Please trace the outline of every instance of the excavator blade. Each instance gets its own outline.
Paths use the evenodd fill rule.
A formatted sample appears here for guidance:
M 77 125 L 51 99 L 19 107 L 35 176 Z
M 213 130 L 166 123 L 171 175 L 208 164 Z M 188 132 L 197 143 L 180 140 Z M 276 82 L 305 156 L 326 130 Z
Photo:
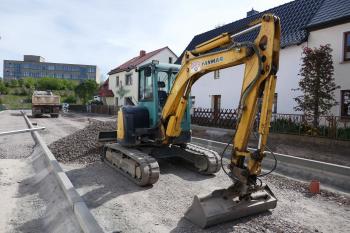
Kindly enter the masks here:
M 116 130 L 114 131 L 109 131 L 99 132 L 98 139 L 99 142 L 110 142 L 117 141 L 117 132 Z
M 277 199 L 269 188 L 266 186 L 251 194 L 249 198 L 240 200 L 237 196 L 227 196 L 227 191 L 224 189 L 216 190 L 207 196 L 201 197 L 195 196 L 192 204 L 185 214 L 185 218 L 202 228 L 204 228 L 243 217 L 263 212 L 276 207 L 277 203 Z

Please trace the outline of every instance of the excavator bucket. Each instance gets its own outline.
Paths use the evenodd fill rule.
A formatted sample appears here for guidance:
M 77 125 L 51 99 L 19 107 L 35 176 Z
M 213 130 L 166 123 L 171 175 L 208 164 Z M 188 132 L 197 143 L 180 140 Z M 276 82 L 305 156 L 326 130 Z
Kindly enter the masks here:
M 114 131 L 109 131 L 99 132 L 98 139 L 99 142 L 108 142 L 117 141 L 117 132 L 116 130 Z
M 240 200 L 237 196 L 231 195 L 227 196 L 227 189 L 216 190 L 207 196 L 201 197 L 195 196 L 192 204 L 185 214 L 185 218 L 202 228 L 204 228 L 243 217 L 263 212 L 276 207 L 277 203 L 277 199 L 269 188 L 265 184 L 264 187 L 253 193 L 247 198 Z

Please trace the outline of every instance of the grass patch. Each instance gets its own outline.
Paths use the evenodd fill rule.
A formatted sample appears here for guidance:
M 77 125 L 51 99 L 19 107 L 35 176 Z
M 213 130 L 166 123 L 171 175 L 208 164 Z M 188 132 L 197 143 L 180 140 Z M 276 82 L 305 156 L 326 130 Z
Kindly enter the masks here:
M 8 109 L 31 109 L 31 101 L 27 96 L 11 95 L 1 95 L 0 97 L 1 101 L 0 102 Z

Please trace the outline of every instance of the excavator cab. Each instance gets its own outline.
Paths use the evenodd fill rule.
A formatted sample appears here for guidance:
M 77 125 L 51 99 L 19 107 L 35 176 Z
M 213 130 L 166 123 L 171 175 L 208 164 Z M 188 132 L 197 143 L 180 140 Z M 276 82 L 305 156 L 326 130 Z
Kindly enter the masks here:
M 157 61 L 153 61 L 138 68 L 138 74 L 139 81 L 138 92 L 138 102 L 137 106 L 123 106 L 119 112 L 118 117 L 118 143 L 125 146 L 133 146 L 154 141 L 160 137 L 159 126 L 162 111 L 172 87 L 173 83 L 180 68 L 179 65 L 160 63 Z M 191 141 L 190 123 L 190 100 L 187 105 L 185 113 L 181 123 L 181 127 L 182 131 L 180 136 L 173 139 L 172 144 L 183 144 Z
M 138 70 L 139 76 L 138 99 L 138 106 L 146 107 L 149 113 L 150 127 L 155 127 L 160 120 L 162 110 L 164 106 L 171 89 L 176 76 L 181 66 L 172 64 L 160 63 L 156 61 L 152 61 L 152 62 L 142 66 Z M 190 106 L 188 103 L 185 116 L 182 122 L 182 130 L 189 130 L 190 126 Z

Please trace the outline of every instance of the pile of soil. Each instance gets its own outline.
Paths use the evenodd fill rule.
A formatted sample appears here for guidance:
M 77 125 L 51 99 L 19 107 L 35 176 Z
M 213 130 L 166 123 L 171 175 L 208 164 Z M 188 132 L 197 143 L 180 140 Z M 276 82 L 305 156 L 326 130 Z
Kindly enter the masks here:
M 52 152 L 58 161 L 64 163 L 81 163 L 85 164 L 94 162 L 100 159 L 100 154 L 102 150 L 104 143 L 98 143 L 98 135 L 100 131 L 111 131 L 116 129 L 116 121 L 108 121 L 104 122 L 98 121 L 93 121 L 85 128 L 65 137 L 58 140 L 50 144 L 49 148 Z

